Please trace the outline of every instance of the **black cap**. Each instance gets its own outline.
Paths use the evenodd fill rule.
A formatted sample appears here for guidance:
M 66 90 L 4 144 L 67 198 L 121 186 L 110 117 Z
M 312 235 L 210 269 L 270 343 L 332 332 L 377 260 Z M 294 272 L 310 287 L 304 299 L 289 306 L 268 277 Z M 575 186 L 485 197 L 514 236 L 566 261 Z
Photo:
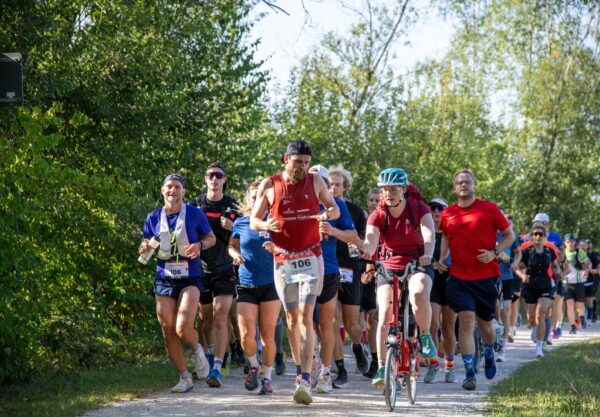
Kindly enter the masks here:
M 296 141 L 289 143 L 285 154 L 289 156 L 294 155 L 307 155 L 312 156 L 311 148 L 309 144 L 303 140 L 296 140 Z
M 179 181 L 182 185 L 183 186 L 185 187 L 185 182 L 183 178 L 183 177 L 178 174 L 172 173 L 174 174 L 171 174 L 167 175 L 163 182 L 163 185 L 165 185 L 168 181 L 173 180 Z
M 207 173 L 211 168 L 217 168 L 223 171 L 224 174 L 226 172 L 223 165 L 218 161 L 209 165 L 207 169 L 206 168 Z
M 576 240 L 577 240 L 572 233 L 567 233 L 566 235 L 565 233 L 564 239 L 565 241 Z

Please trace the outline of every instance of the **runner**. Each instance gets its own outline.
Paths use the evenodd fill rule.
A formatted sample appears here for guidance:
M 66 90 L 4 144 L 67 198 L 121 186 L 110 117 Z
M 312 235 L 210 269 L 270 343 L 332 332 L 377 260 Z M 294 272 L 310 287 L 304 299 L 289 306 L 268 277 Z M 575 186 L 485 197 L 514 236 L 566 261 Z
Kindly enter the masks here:
M 433 277 L 433 268 L 431 264 L 435 244 L 434 225 L 430 210 L 426 203 L 412 193 L 417 188 L 409 184 L 407 174 L 401 168 L 388 168 L 378 175 L 377 185 L 382 188 L 382 202 L 368 218 L 366 237 L 362 249 L 364 257 L 371 258 L 375 253 L 381 240 L 380 256 L 386 269 L 400 276 L 409 262 L 418 259 L 420 264 L 426 268 L 427 274 L 421 272 L 414 274 L 409 283 L 409 296 L 413 314 L 421 331 L 422 356 L 427 359 L 436 358 L 437 352 L 430 333 L 431 307 L 429 300 Z M 389 322 L 392 317 L 391 303 L 392 291 L 391 283 L 386 277 L 377 275 L 377 305 L 379 310 L 377 334 L 377 348 L 379 368 L 371 384 L 382 388 L 383 382 L 386 349 L 385 340 L 388 336 Z
M 180 381 L 172 388 L 172 392 L 183 393 L 193 389 L 192 376 L 186 366 L 180 339 L 191 349 L 196 368 L 197 378 L 206 378 L 209 372 L 209 364 L 199 343 L 198 332 L 193 328 L 202 284 L 202 272 L 199 258 L 203 250 L 213 246 L 216 239 L 203 212 L 195 207 L 183 203 L 185 192 L 185 184 L 183 178 L 175 173 L 166 177 L 160 190 L 164 200 L 164 207 L 156 210 L 148 215 L 144 225 L 143 239 L 138 252 L 149 260 L 157 247 L 151 244 L 159 240 L 158 261 L 154 284 L 157 317 L 162 330 L 167 352 L 172 363 L 180 374 Z
M 356 232 L 353 236 L 355 240 L 350 241 L 338 238 L 336 250 L 340 274 L 340 284 L 338 292 L 338 318 L 341 314 L 344 328 L 351 340 L 351 346 L 356 362 L 357 369 L 362 375 L 369 370 L 369 362 L 366 356 L 361 342 L 362 330 L 360 323 L 361 282 L 360 278 L 363 271 L 362 265 L 358 260 L 358 251 L 356 246 L 361 244 L 365 236 L 366 224 L 366 218 L 363 210 L 346 197 L 352 185 L 353 180 L 350 172 L 341 165 L 332 167 L 329 171 L 330 190 L 335 199 L 342 200 L 349 212 Z M 333 387 L 342 387 L 347 384 L 348 378 L 344 362 L 343 341 L 337 330 L 335 334 L 336 346 L 334 350 L 334 357 L 338 373 L 337 377 L 333 382 Z M 350 251 L 349 244 L 353 245 L 353 255 Z M 340 328 L 338 319 L 336 323 L 336 328 Z
M 587 307 L 590 303 L 586 304 L 587 312 L 589 319 L 594 324 L 598 319 L 597 310 L 596 312 L 597 304 L 595 295 L 600 285 L 600 253 L 593 251 L 593 244 L 590 239 L 586 239 L 585 241 L 587 248 L 587 256 L 591 263 L 591 268 L 588 277 L 589 281 L 591 277 L 592 285 L 589 291 L 589 297 L 586 293 L 586 302 L 588 297 L 592 298 L 591 307 L 591 312 L 589 307 Z
M 201 310 L 201 327 L 207 342 L 207 355 L 212 365 L 212 369 L 206 383 L 211 387 L 217 388 L 222 385 L 222 378 L 221 369 L 225 363 L 225 356 L 230 339 L 229 322 L 229 314 L 235 293 L 236 277 L 231 258 L 228 253 L 228 246 L 234 221 L 238 216 L 237 210 L 238 204 L 235 200 L 225 194 L 227 178 L 223 165 L 216 161 L 207 168 L 205 178 L 207 190 L 189 203 L 202 209 L 206 215 L 212 229 L 216 236 L 216 245 L 209 250 L 202 252 L 201 257 L 204 276 L 204 288 L 200 296 Z
M 276 324 L 278 320 L 281 303 L 275 289 L 273 269 L 272 243 L 268 232 L 258 232 L 250 229 L 250 223 L 249 216 L 256 198 L 259 182 L 255 182 L 247 190 L 245 200 L 240 210 L 243 215 L 234 222 L 231 238 L 229 244 L 229 253 L 235 265 L 239 266 L 239 284 L 237 288 L 238 295 L 237 320 L 239 324 L 243 349 L 248 358 L 250 366 L 244 385 L 247 390 L 252 391 L 258 387 L 258 375 L 261 365 L 257 358 L 256 328 L 259 317 L 260 339 L 262 343 L 262 359 L 264 363 L 264 376 L 261 381 L 260 395 L 269 395 L 273 393 L 271 378 L 273 364 L 276 350 L 274 338 Z M 266 211 L 262 218 L 266 218 Z
M 530 326 L 536 326 L 536 348 L 535 353 L 537 357 L 543 357 L 542 344 L 546 336 L 546 317 L 554 296 L 555 284 L 549 273 L 553 268 L 554 277 L 561 279 L 560 269 L 555 251 L 544 245 L 546 238 L 546 228 L 542 225 L 533 226 L 530 234 L 533 244 L 522 251 L 522 257 L 517 272 L 525 284 L 523 297 L 525 301 Z
M 431 334 L 437 347 L 439 343 L 437 334 L 440 327 L 440 315 L 441 317 L 441 327 L 443 340 L 442 347 L 439 351 L 444 352 L 445 362 L 444 366 L 445 374 L 445 381 L 451 383 L 456 382 L 456 376 L 454 366 L 454 355 L 456 344 L 455 325 L 456 317 L 456 313 L 449 308 L 446 293 L 446 283 L 448 276 L 448 271 L 442 271 L 439 265 L 440 262 L 447 262 L 447 260 L 440 260 L 440 252 L 442 237 L 442 233 L 440 227 L 442 212 L 448 207 L 448 203 L 441 197 L 437 197 L 432 199 L 429 203 L 435 227 L 435 248 L 433 258 L 434 280 L 430 296 L 432 311 L 432 315 Z M 424 382 L 429 383 L 434 382 L 437 373 L 439 369 L 438 360 L 435 358 L 429 361 L 427 372 L 424 378 Z
M 442 212 L 441 229 L 443 233 L 440 258 L 445 260 L 449 249 L 453 258 L 447 283 L 447 294 L 449 306 L 459 315 L 459 338 L 461 353 L 466 371 L 466 377 L 462 385 L 465 390 L 476 390 L 476 378 L 473 366 L 474 340 L 473 336 L 475 321 L 477 319 L 484 347 L 485 371 L 486 378 L 493 379 L 496 373 L 493 344 L 497 335 L 492 325 L 498 294 L 497 282 L 499 273 L 497 256 L 511 245 L 515 238 L 513 231 L 507 220 L 495 204 L 479 199 L 475 197 L 475 177 L 470 169 L 461 169 L 454 174 L 453 179 L 454 190 L 458 198 L 458 202 Z M 497 245 L 496 234 L 498 230 L 502 231 L 502 238 Z M 440 263 L 439 267 L 443 271 L 448 269 L 444 263 Z
M 579 327 L 586 329 L 584 302 L 585 296 L 585 290 L 584 283 L 587 278 L 587 271 L 591 265 L 586 253 L 577 247 L 577 240 L 571 233 L 567 233 L 564 237 L 565 247 L 566 245 L 565 255 L 566 261 L 563 265 L 563 269 L 568 272 L 566 279 L 567 285 L 565 298 L 567 307 L 567 314 L 571 327 L 570 333 L 574 335 Z
M 307 172 L 311 159 L 311 148 L 304 140 L 297 140 L 288 145 L 284 159 L 284 171 L 264 180 L 260 186 L 250 220 L 252 230 L 269 231 L 274 243 L 275 283 L 278 294 L 283 303 L 288 322 L 288 335 L 298 375 L 294 399 L 297 403 L 308 405 L 313 401 L 310 391 L 310 374 L 314 348 L 313 311 L 317 296 L 321 294 L 324 270 L 323 259 L 320 245 L 319 222 L 338 218 L 340 214 L 339 210 L 321 177 Z M 268 219 L 263 221 L 262 215 L 268 208 L 270 212 Z M 325 207 L 324 211 L 319 211 L 319 200 Z

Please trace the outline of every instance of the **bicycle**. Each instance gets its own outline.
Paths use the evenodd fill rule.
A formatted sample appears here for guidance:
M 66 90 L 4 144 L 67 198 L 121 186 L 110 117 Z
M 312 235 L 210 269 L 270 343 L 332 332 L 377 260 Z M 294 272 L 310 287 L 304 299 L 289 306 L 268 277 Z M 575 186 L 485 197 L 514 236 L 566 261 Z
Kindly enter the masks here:
M 406 388 L 408 401 L 412 406 L 416 400 L 416 387 L 419 374 L 419 359 L 420 345 L 416 336 L 416 324 L 414 327 L 415 331 L 411 338 L 409 334 L 409 311 L 408 282 L 411 276 L 418 272 L 424 272 L 423 268 L 417 267 L 417 261 L 413 261 L 407 265 L 402 276 L 393 275 L 392 311 L 393 315 L 392 320 L 388 323 L 390 327 L 386 342 L 387 350 L 384 377 L 384 394 L 387 410 L 391 412 L 395 407 L 399 386 Z M 390 278 L 387 271 L 379 261 L 364 261 L 375 265 L 378 273 Z M 403 316 L 401 324 L 399 317 L 399 305 L 403 306 Z M 401 295 L 401 301 L 399 304 L 399 295 Z

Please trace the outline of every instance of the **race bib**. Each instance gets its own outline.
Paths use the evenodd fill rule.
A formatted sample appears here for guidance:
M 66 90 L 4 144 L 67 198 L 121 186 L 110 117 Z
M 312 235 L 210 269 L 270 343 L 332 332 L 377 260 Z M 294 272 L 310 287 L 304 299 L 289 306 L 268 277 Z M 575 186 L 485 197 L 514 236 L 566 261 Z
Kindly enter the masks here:
M 285 281 L 289 284 L 316 279 L 319 273 L 317 257 L 308 252 L 300 255 L 288 255 L 284 257 Z
M 340 267 L 339 271 L 340 275 L 340 283 L 351 284 L 353 283 L 353 270 L 349 268 L 346 268 Z
M 189 269 L 187 261 L 182 261 L 180 262 L 165 262 L 164 272 L 164 276 L 168 278 L 176 279 L 181 278 L 185 278 L 189 277 Z

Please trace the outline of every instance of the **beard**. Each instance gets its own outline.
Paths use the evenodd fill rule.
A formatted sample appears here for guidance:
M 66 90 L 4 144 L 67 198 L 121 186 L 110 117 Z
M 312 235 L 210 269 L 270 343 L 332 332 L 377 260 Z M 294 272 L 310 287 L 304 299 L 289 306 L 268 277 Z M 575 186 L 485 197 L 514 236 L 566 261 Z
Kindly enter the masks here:
M 286 168 L 286 173 L 289 178 L 293 183 L 297 183 L 301 181 L 306 177 L 306 173 L 304 171 L 295 169 L 293 168 Z

